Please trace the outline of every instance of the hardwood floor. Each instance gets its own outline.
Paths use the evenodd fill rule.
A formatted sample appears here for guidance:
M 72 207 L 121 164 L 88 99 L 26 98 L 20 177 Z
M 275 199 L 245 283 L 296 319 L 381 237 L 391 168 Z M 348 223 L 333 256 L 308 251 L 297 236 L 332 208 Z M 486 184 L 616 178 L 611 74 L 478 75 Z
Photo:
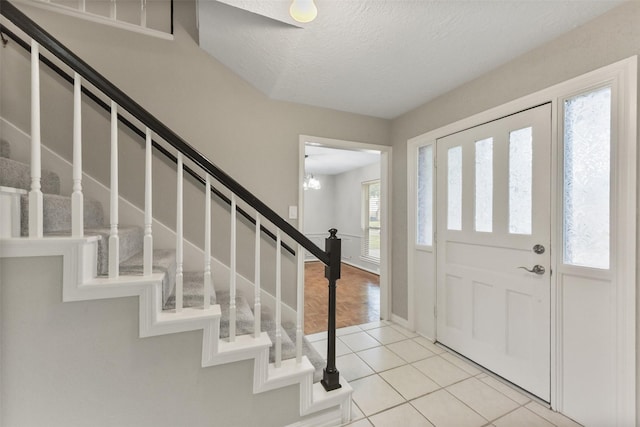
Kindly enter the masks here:
M 379 320 L 380 316 L 379 308 L 380 304 L 379 276 L 342 263 L 341 269 L 341 278 L 337 283 L 336 324 L 337 328 L 362 324 Z M 305 262 L 305 334 L 311 334 L 327 330 L 328 292 L 328 283 L 324 276 L 324 265 L 319 262 Z

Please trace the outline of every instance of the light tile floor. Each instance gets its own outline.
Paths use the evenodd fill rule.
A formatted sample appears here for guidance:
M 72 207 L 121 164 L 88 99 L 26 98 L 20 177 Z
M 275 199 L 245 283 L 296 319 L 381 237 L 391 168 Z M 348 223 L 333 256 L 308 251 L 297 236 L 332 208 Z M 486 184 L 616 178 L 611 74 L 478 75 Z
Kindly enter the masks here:
M 416 334 L 390 322 L 382 321 L 337 329 L 336 364 L 341 374 L 354 388 L 351 424 L 346 424 L 355 427 L 430 427 L 481 427 L 485 426 L 508 427 L 579 427 L 577 423 L 545 407 L 521 392 L 443 348 Z M 326 357 L 327 333 L 320 333 L 306 336 L 319 353 Z

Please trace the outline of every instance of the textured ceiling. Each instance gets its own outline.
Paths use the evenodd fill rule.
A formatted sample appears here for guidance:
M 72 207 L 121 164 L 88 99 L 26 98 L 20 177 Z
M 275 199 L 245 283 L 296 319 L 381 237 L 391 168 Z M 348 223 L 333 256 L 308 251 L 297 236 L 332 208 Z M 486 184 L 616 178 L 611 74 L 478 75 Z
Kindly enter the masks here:
M 369 150 L 345 150 L 341 149 L 310 145 L 305 145 L 305 172 L 318 175 L 336 175 L 375 163 L 380 162 L 380 152 Z
M 200 46 L 271 98 L 385 118 L 394 118 L 592 19 L 619 4 L 623 0 L 538 0 L 534 1 L 512 0 L 315 0 L 319 11 L 317 20 L 300 28 L 292 25 L 286 14 L 290 0 L 199 0 Z

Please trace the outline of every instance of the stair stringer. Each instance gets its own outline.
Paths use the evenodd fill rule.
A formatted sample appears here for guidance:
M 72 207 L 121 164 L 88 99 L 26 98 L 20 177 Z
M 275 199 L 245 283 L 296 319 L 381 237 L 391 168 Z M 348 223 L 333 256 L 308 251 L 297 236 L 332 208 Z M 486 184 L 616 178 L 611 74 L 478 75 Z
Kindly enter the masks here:
M 263 332 L 257 338 L 252 335 L 237 336 L 233 342 L 219 338 L 221 311 L 219 305 L 212 305 L 210 309 L 185 308 L 179 312 L 162 310 L 162 273 L 149 276 L 121 276 L 115 279 L 96 277 L 98 236 L 78 238 L 67 237 L 23 238 L 0 239 L 0 258 L 51 256 L 61 256 L 63 261 L 62 296 L 63 302 L 82 301 L 139 296 L 139 334 L 141 338 L 183 332 L 203 330 L 201 367 L 207 367 L 245 360 L 254 359 L 254 370 L 253 393 L 261 393 L 299 383 L 300 399 L 299 403 L 300 415 L 305 416 L 334 408 L 331 412 L 297 422 L 295 426 L 326 426 L 342 424 L 350 420 L 352 387 L 342 378 L 341 388 L 327 393 L 319 383 L 313 384 L 314 367 L 305 355 L 299 364 L 293 359 L 283 361 L 280 368 L 269 362 L 269 349 L 272 343 L 267 333 Z

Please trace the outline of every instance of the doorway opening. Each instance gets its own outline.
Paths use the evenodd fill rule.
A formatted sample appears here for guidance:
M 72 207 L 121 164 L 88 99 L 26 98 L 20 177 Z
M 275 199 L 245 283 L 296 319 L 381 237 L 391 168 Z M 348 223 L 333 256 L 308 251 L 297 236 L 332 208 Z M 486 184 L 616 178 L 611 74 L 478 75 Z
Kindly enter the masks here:
M 339 229 L 337 235 L 342 241 L 342 268 L 337 290 L 336 327 L 341 328 L 386 319 L 387 288 L 386 283 L 386 266 L 388 258 L 387 219 L 387 172 L 388 153 L 375 146 L 365 144 L 311 137 L 301 137 L 299 228 L 315 244 L 324 249 L 329 228 Z M 310 334 L 327 331 L 327 305 L 328 291 L 323 272 L 325 267 L 310 254 L 305 255 L 305 310 L 304 333 Z

